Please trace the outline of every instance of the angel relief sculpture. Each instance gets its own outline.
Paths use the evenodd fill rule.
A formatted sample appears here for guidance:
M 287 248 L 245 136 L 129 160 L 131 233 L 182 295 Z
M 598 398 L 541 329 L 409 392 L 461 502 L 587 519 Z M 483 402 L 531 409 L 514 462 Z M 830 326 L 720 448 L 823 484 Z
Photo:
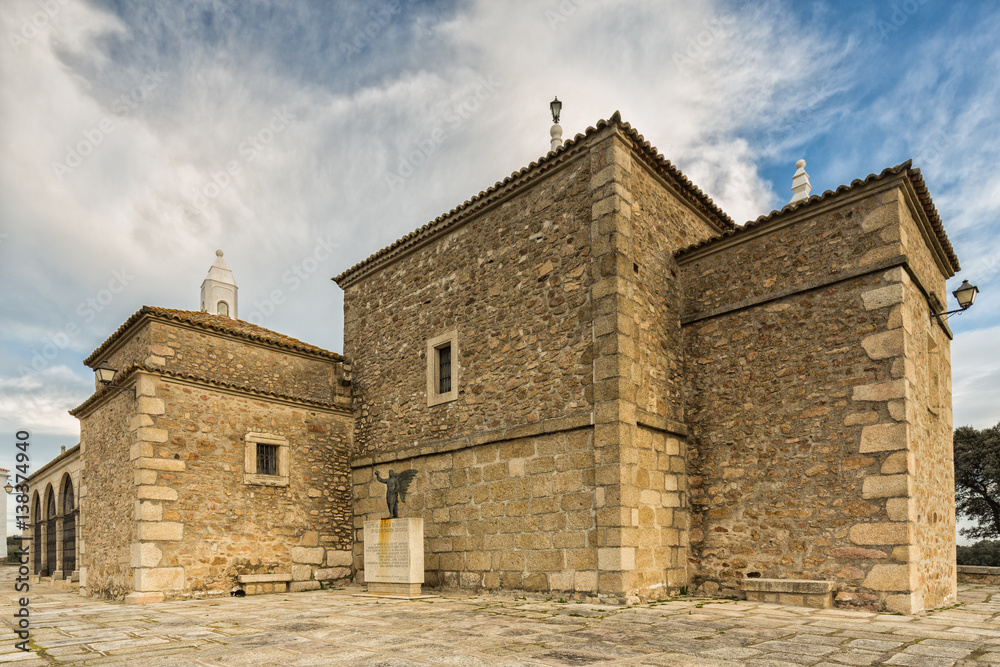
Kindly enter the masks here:
M 406 493 L 411 482 L 417 473 L 417 470 L 413 469 L 405 470 L 397 475 L 394 470 L 390 469 L 387 478 L 382 478 L 375 470 L 375 476 L 378 481 L 387 485 L 386 494 L 386 499 L 391 518 L 398 518 L 398 505 L 400 501 L 405 502 L 406 498 Z

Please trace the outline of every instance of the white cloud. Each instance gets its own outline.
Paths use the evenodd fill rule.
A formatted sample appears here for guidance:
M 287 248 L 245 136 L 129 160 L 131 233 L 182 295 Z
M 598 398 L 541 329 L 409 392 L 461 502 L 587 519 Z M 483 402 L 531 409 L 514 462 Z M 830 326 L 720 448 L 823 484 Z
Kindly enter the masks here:
M 312 5 L 294 3 L 265 23 L 262 3 L 128 3 L 117 17 L 88 4 L 70 0 L 38 36 L 0 56 L 0 190 L 0 276 L 18 289 L 4 291 L 5 349 L 14 368 L 29 361 L 47 338 L 73 324 L 80 330 L 46 372 L 74 366 L 143 303 L 197 309 L 198 287 L 220 246 L 240 286 L 240 313 L 267 313 L 264 325 L 329 349 L 341 350 L 340 292 L 328 279 L 547 152 L 548 102 L 556 93 L 565 104 L 562 123 L 568 138 L 617 110 L 739 223 L 787 202 L 789 180 L 771 185 L 759 174 L 761 160 L 782 159 L 843 119 L 884 134 L 889 144 L 923 156 L 928 181 L 970 279 L 980 274 L 982 290 L 998 289 L 996 218 L 1000 183 L 994 175 L 1000 148 L 985 139 L 1000 134 L 1000 83 L 982 74 L 969 94 L 939 94 L 963 90 L 968 74 L 995 71 L 1000 58 L 992 40 L 999 20 L 992 16 L 978 33 L 954 40 L 955 30 L 921 43 L 910 74 L 865 102 L 874 49 L 859 33 L 828 30 L 840 9 L 812 21 L 781 3 L 587 1 L 507 2 L 468 1 L 447 15 L 425 3 L 407 3 L 352 55 L 346 51 L 372 16 L 370 7 L 327 5 L 320 21 Z M 955 340 L 956 418 L 989 422 L 1000 380 L 987 372 L 997 355 L 981 332 L 972 332 Z M 75 424 L 62 412 L 90 393 L 86 382 L 50 386 L 5 385 L 18 411 L 34 411 L 65 430 Z M 824 157 L 831 170 L 850 179 L 882 167 L 887 146 L 853 145 L 848 136 Z M 106 119 L 115 123 L 78 167 L 58 181 L 51 168 Z M 323 238 L 339 248 L 303 281 L 287 279 Z M 250 156 L 240 148 L 283 109 L 295 118 Z M 90 318 L 79 307 L 100 296 L 121 268 L 135 278 Z M 5 4 L 1 21 L 5 35 L 40 6 L 28 1 Z M 233 161 L 239 171 L 200 209 L 194 203 Z M 391 188 L 386 179 L 409 163 L 413 173 Z M 498 84 L 488 94 L 475 97 L 483 79 Z M 154 87 L 141 88 L 150 71 L 163 74 Z M 974 362 L 965 362 L 966 345 L 981 352 Z M 207 7 L 216 12 L 210 29 L 203 18 Z M 123 95 L 135 102 L 118 116 Z M 284 303 L 268 303 L 276 291 Z
M 980 429 L 990 427 L 1000 423 L 1000 359 L 997 355 L 1000 326 L 958 333 L 952 343 L 953 406 L 955 427 L 968 425 Z
M 79 438 L 79 422 L 67 412 L 82 402 L 81 396 L 86 397 L 93 389 L 93 385 L 74 374 L 68 367 L 62 365 L 47 368 L 36 374 L 13 378 L 0 378 L 0 428 L 9 433 L 24 429 L 34 432 L 65 435 L 69 439 Z

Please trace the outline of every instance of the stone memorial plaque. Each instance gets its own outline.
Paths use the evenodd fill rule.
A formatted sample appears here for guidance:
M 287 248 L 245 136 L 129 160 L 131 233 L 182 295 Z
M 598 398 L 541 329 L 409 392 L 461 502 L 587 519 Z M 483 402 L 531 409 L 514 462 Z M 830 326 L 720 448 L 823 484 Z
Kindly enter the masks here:
M 365 580 L 368 585 L 369 592 L 390 593 L 405 595 L 420 595 L 420 586 L 424 580 L 423 543 L 423 518 L 397 518 L 366 521 L 364 525 L 364 552 Z

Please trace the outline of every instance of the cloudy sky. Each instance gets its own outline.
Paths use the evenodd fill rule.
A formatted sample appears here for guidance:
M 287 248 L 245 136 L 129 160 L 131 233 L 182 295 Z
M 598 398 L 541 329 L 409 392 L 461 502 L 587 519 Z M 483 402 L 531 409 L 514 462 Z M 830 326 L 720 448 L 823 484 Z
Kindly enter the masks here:
M 983 290 L 974 309 L 952 320 L 956 425 L 990 426 L 1000 421 L 1000 226 L 1000 114 L 1000 6 L 992 2 L 910 0 L 814 2 L 556 0 L 419 2 L 412 0 L 360 2 L 224 0 L 5 0 L 0 6 L 0 304 L 0 433 L 0 467 L 13 468 L 13 433 L 31 431 L 35 468 L 78 439 L 78 423 L 66 413 L 92 393 L 93 376 L 81 361 L 142 304 L 197 310 L 201 282 L 220 247 L 240 287 L 239 316 L 334 351 L 342 350 L 342 294 L 330 278 L 546 153 L 553 94 L 565 102 L 561 123 L 570 137 L 617 110 L 739 223 L 786 204 L 795 160 L 806 158 L 815 195 L 911 158 L 922 171 L 964 268 L 949 288 L 968 278 Z

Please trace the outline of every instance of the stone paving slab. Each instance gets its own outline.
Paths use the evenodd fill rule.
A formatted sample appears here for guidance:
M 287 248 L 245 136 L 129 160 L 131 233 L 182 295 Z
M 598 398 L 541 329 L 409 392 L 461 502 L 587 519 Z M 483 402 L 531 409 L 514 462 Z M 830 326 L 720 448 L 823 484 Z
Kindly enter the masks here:
M 680 667 L 783 666 L 832 667 L 886 665 L 921 667 L 1000 667 L 1000 586 L 962 584 L 956 606 L 915 616 L 796 607 L 722 599 L 684 598 L 627 607 L 456 593 L 418 600 L 390 600 L 352 596 L 359 588 L 169 602 L 139 607 L 86 598 L 45 585 L 33 585 L 29 593 L 33 650 L 25 653 L 14 648 L 13 617 L 19 595 L 13 591 L 14 569 L 4 566 L 0 573 L 0 666 L 103 665 L 178 667 L 356 665 L 386 667 L 452 665 L 456 667 L 505 666 L 671 665 Z

